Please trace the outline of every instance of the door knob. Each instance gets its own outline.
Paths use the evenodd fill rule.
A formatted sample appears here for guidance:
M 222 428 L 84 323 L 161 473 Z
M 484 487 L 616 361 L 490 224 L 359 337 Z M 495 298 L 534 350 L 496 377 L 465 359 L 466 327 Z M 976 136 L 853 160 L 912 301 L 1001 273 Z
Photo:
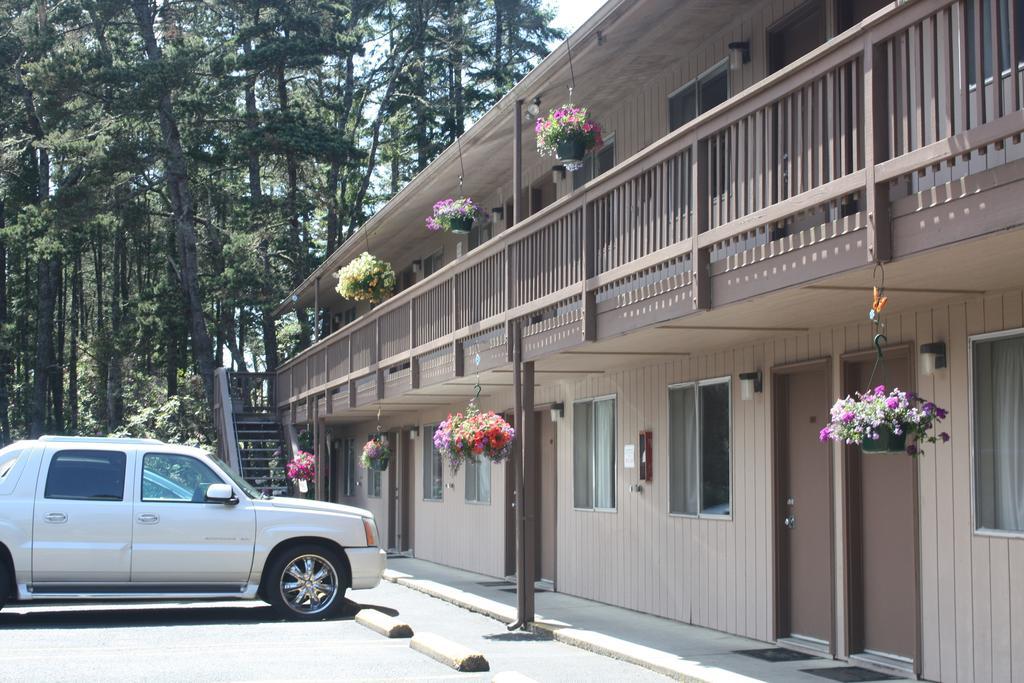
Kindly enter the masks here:
M 795 515 L 789 515 L 784 518 L 783 523 L 787 528 L 791 529 L 795 529 Z

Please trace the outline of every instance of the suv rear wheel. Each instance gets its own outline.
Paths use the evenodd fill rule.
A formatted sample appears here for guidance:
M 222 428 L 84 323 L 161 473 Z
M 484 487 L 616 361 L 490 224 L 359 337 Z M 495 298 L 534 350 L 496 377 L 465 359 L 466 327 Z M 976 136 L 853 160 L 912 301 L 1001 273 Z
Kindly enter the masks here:
M 281 617 L 294 620 L 310 620 L 330 618 L 338 613 L 344 603 L 344 595 L 348 586 L 344 563 L 335 550 L 315 544 L 301 544 L 288 549 L 274 558 L 269 566 L 266 583 L 262 592 L 266 600 Z

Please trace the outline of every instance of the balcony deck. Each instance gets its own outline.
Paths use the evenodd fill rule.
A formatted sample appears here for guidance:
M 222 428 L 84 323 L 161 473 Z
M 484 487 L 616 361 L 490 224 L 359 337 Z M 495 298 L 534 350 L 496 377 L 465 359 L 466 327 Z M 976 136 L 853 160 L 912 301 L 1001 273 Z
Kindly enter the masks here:
M 520 325 L 525 360 L 535 360 L 678 320 L 722 320 L 720 308 L 783 291 L 1018 225 L 1016 202 L 1024 175 L 1020 137 L 1024 129 L 1019 68 L 1007 69 L 994 81 L 983 74 L 980 27 L 973 39 L 975 74 L 966 73 L 968 40 L 962 39 L 967 1 L 922 1 L 888 8 L 662 139 L 543 211 L 527 219 L 283 364 L 277 374 L 276 403 L 296 421 L 386 403 L 474 372 L 498 369 L 509 363 L 508 333 Z M 1006 51 L 1017 66 L 1016 42 L 994 30 L 993 60 Z

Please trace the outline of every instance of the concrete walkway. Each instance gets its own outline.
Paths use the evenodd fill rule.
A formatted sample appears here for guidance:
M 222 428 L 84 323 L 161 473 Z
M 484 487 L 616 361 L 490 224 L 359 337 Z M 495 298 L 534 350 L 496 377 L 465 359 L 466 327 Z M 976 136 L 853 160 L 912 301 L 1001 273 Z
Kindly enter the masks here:
M 805 670 L 838 669 L 849 666 L 846 662 L 820 658 L 770 662 L 738 652 L 775 649 L 774 644 L 748 639 L 549 591 L 536 593 L 537 629 L 549 632 L 556 640 L 634 664 L 678 680 L 722 683 L 779 682 L 827 683 L 830 679 Z M 514 622 L 516 615 L 516 598 L 514 586 L 488 577 L 410 558 L 393 557 L 388 560 L 386 579 L 506 623 Z M 873 680 L 896 680 L 880 674 Z

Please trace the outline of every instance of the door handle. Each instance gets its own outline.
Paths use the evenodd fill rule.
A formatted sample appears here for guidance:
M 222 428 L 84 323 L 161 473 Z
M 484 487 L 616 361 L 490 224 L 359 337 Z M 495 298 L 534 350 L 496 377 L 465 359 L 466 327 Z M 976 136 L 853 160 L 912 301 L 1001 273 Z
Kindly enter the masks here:
M 144 513 L 137 516 L 137 521 L 142 524 L 155 524 L 159 522 L 159 517 L 157 514 L 149 513 Z
M 784 518 L 783 523 L 787 528 L 791 529 L 795 529 L 795 515 L 789 515 Z
M 48 513 L 44 515 L 44 521 L 55 524 L 62 524 L 67 522 L 68 516 L 64 513 Z

